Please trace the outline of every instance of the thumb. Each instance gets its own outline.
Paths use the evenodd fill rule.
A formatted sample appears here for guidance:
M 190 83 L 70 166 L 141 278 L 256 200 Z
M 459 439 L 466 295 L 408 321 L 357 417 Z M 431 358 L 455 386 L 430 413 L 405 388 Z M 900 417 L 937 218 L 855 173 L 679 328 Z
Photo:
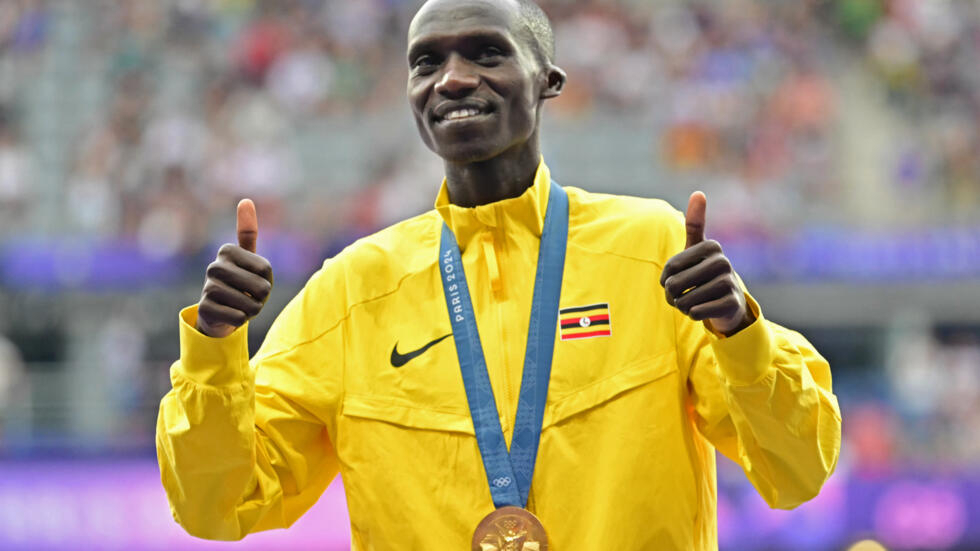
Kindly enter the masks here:
M 256 209 L 254 204 L 251 199 L 244 199 L 238 203 L 237 212 L 237 237 L 239 246 L 244 249 L 255 254 L 258 229 Z
M 685 220 L 686 224 L 687 239 L 685 249 L 689 248 L 703 241 L 704 241 L 704 234 L 706 214 L 706 195 L 700 191 L 696 191 L 690 197 Z

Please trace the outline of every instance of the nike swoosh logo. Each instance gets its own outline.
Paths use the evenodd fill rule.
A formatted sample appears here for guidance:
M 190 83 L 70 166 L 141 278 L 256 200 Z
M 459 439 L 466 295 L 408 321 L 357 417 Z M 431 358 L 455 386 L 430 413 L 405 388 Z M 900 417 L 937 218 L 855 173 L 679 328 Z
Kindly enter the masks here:
M 397 349 L 398 344 L 397 341 L 391 353 L 390 361 L 392 366 L 396 368 L 400 368 L 413 359 L 421 355 L 440 342 L 452 336 L 452 332 L 442 337 L 435 339 L 424 346 L 414 351 L 404 354 L 400 354 Z

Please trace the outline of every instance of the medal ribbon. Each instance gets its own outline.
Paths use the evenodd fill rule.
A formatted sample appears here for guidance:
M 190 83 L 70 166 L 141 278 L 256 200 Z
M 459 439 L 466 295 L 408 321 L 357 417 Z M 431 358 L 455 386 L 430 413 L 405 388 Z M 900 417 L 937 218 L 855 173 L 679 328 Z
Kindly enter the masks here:
M 497 410 L 463 267 L 460 249 L 453 233 L 447 225 L 443 225 L 440 249 L 440 272 L 460 367 L 476 436 L 495 506 L 526 506 L 536 459 L 549 383 L 565 258 L 568 230 L 568 200 L 566 192 L 552 181 L 539 251 L 522 380 L 511 448 L 508 452 Z

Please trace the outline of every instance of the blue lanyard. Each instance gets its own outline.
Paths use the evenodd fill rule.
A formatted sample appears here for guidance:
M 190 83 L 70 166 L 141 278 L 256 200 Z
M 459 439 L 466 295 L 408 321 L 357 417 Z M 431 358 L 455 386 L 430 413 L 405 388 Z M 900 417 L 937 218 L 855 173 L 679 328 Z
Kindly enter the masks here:
M 552 182 L 540 246 L 522 379 L 511 447 L 508 451 L 500 423 L 458 245 L 453 232 L 444 223 L 441 240 L 440 272 L 463 381 L 478 443 L 495 507 L 511 506 L 524 507 L 527 502 L 536 459 L 549 383 L 565 258 L 568 230 L 568 199 L 564 189 Z

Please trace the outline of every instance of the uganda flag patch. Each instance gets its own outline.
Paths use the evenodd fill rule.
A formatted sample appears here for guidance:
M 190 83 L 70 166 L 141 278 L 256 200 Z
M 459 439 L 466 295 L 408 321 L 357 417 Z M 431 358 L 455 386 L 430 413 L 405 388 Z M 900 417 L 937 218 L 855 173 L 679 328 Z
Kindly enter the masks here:
M 604 303 L 586 306 L 561 309 L 559 317 L 561 340 L 569 340 L 596 337 L 611 336 L 611 325 L 610 312 L 608 303 Z

